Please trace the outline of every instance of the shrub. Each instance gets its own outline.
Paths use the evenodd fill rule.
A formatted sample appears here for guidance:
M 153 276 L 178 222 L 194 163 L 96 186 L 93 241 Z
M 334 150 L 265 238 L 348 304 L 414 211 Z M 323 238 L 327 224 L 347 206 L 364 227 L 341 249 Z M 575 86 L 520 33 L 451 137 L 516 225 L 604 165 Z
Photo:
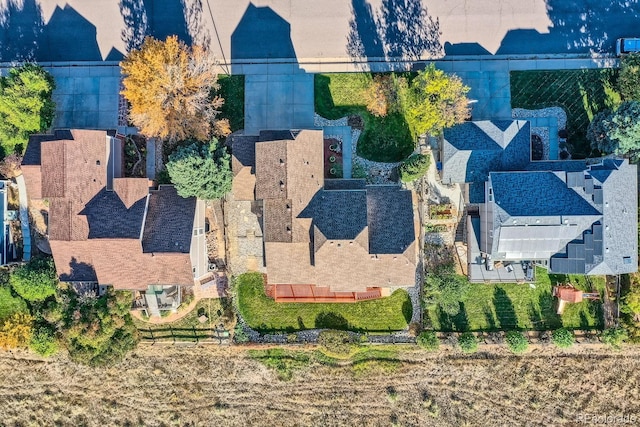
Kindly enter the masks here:
M 190 145 L 178 148 L 174 153 L 170 155 L 166 167 L 172 183 L 174 184 L 179 195 L 186 198 L 193 196 L 203 199 L 217 199 L 222 197 L 231 190 L 232 180 L 232 174 L 230 164 L 230 157 L 225 147 L 219 145 L 215 139 L 209 144 L 192 141 Z
M 31 339 L 32 331 L 33 318 L 30 314 L 22 313 L 16 313 L 3 321 L 0 327 L 0 348 L 7 349 L 27 347 Z
M 239 323 L 235 327 L 234 331 L 233 338 L 236 343 L 245 343 L 249 341 L 249 337 L 246 333 L 243 326 Z
M 335 330 L 325 330 L 320 333 L 318 339 L 318 344 L 322 346 L 330 355 L 335 355 L 340 357 L 349 356 L 356 345 L 348 332 Z
M 611 127 L 612 112 L 607 109 L 596 114 L 593 118 L 588 127 L 586 136 L 592 149 L 597 150 L 604 154 L 608 154 L 613 152 L 617 149 L 617 144 L 609 138 L 609 134 Z
M 633 100 L 640 101 L 640 54 L 634 53 L 625 56 L 621 60 L 621 66 L 617 82 L 618 88 L 622 97 L 625 101 L 629 101 Z
M 55 294 L 57 283 L 57 278 L 55 268 L 52 260 L 40 258 L 33 258 L 30 262 L 16 269 L 11 275 L 9 281 L 16 293 L 29 302 L 42 301 Z
M 442 266 L 428 274 L 425 283 L 424 301 L 427 307 L 437 306 L 445 313 L 450 316 L 456 316 L 460 311 L 460 303 L 466 295 L 469 289 L 469 280 L 464 276 L 457 275 L 451 266 Z
M 72 360 L 79 363 L 95 366 L 100 365 L 111 365 L 117 363 L 131 350 L 135 348 L 139 339 L 138 331 L 134 325 L 130 315 L 130 310 L 132 302 L 132 293 L 123 291 L 115 291 L 110 287 L 107 294 L 99 298 L 83 301 L 79 300 L 72 290 L 66 293 L 63 303 L 63 309 L 65 321 L 61 329 L 62 338 Z
M 376 74 L 364 95 L 367 110 L 373 115 L 377 117 L 382 117 L 386 116 L 388 112 L 393 112 L 398 110 L 398 99 L 397 88 L 394 75 L 390 74 Z
M 560 348 L 568 348 L 572 346 L 575 342 L 575 338 L 573 332 L 565 328 L 561 328 L 556 330 L 552 334 L 552 339 L 555 345 Z
M 602 333 L 601 338 L 602 342 L 608 345 L 617 350 L 621 348 L 621 344 L 628 339 L 628 333 L 623 327 L 619 327 L 605 329 Z
M 422 177 L 427 172 L 430 162 L 430 158 L 428 155 L 414 154 L 407 159 L 399 166 L 398 171 L 401 182 L 412 182 Z
M 417 344 L 421 347 L 425 349 L 430 351 L 434 351 L 438 350 L 440 343 L 439 339 L 434 331 L 424 331 L 419 334 L 417 338 Z
M 505 340 L 509 348 L 513 353 L 518 354 L 524 353 L 528 348 L 528 341 L 522 332 L 518 331 L 510 331 L 506 333 Z
M 39 328 L 33 335 L 29 344 L 29 348 L 36 353 L 43 356 L 48 357 L 58 352 L 58 343 L 52 331 L 46 328 Z
M 463 352 L 468 354 L 477 352 L 478 346 L 478 340 L 474 334 L 470 332 L 466 332 L 461 334 L 458 340 L 458 344 Z
M 310 361 L 310 357 L 306 354 L 302 352 L 287 351 L 281 348 L 275 348 L 264 350 L 248 350 L 249 357 L 260 362 L 266 366 L 276 371 L 278 378 L 283 381 L 287 381 L 292 379 L 294 372 L 309 365 Z

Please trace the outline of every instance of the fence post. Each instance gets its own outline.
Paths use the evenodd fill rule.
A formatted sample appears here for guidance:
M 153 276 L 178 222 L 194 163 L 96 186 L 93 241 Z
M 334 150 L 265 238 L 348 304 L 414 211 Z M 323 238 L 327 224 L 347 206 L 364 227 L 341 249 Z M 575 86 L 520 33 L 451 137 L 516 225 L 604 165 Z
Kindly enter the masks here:
M 149 328 L 149 331 L 151 335 L 151 338 L 153 342 L 152 346 L 153 345 L 155 344 L 155 339 L 153 335 L 153 329 L 151 328 Z
M 195 326 L 192 326 L 195 339 L 196 339 L 196 344 L 199 344 L 199 339 L 196 333 L 196 331 Z
M 170 329 L 174 345 L 176 343 L 176 339 L 173 331 L 173 327 L 170 326 Z

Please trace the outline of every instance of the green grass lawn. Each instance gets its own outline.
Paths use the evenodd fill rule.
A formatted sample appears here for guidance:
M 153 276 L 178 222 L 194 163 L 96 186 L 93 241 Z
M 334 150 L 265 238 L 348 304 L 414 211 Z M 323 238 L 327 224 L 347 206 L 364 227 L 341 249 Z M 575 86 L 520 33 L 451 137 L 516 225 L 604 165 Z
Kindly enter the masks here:
M 452 317 L 444 313 L 437 307 L 426 309 L 425 317 L 435 330 L 450 331 L 484 331 L 518 329 L 547 330 L 563 327 L 574 329 L 603 328 L 602 308 L 600 302 L 583 301 L 577 304 L 568 304 L 562 316 L 556 315 L 557 299 L 552 296 L 552 286 L 559 282 L 570 282 L 578 288 L 586 290 L 590 288 L 584 276 L 549 275 L 544 268 L 536 268 L 536 288 L 532 288 L 527 284 L 472 284 L 469 292 L 460 304 L 461 309 L 459 314 Z M 605 287 L 605 276 L 590 277 L 593 287 L 602 293 Z
M 374 332 L 402 330 L 406 328 L 412 314 L 412 308 L 410 298 L 405 290 L 397 290 L 389 297 L 376 300 L 353 303 L 277 303 L 265 294 L 262 275 L 255 273 L 248 273 L 240 276 L 236 279 L 236 287 L 238 308 L 244 319 L 250 327 L 262 332 L 290 331 L 319 328 L 361 330 Z
M 219 93 L 225 100 L 224 104 L 221 108 L 221 117 L 229 119 L 231 130 L 236 131 L 244 128 L 244 75 L 219 75 L 219 80 L 220 88 Z
M 201 339 L 211 337 L 210 329 L 214 328 L 221 323 L 221 317 L 224 312 L 223 301 L 220 299 L 202 299 L 196 304 L 195 308 L 182 318 L 173 322 L 160 324 L 154 324 L 133 318 L 133 322 L 144 337 L 151 337 L 149 330 L 153 330 L 153 337 L 157 339 L 171 339 L 174 335 L 182 340 L 186 340 L 195 339 L 195 335 Z M 201 323 L 198 318 L 201 314 L 205 314 L 208 318 L 207 322 Z M 172 334 L 171 329 L 173 329 L 173 335 Z
M 367 112 L 364 94 L 372 81 L 371 73 L 337 73 L 335 74 L 316 74 L 314 79 L 315 99 L 315 109 L 318 114 L 328 119 L 336 119 L 353 114 L 359 114 L 364 120 L 364 130 L 358 142 L 358 154 L 363 157 L 374 161 L 391 162 L 401 161 L 410 155 L 414 149 L 414 142 L 404 117 L 399 113 L 391 113 L 384 117 L 376 117 Z
M 573 147 L 573 158 L 583 158 L 588 156 L 591 150 L 586 137 L 587 128 L 593 116 L 601 110 L 614 107 L 620 100 L 619 96 L 613 88 L 616 77 L 616 71 L 611 69 L 588 69 L 590 70 L 518 71 L 512 71 L 510 75 L 511 87 L 511 103 L 513 108 L 536 109 L 555 106 L 561 106 L 567 113 L 567 121 L 568 141 Z
M 23 299 L 18 296 L 13 296 L 11 292 L 11 287 L 4 285 L 0 285 L 0 320 L 4 319 L 10 316 L 15 313 L 20 312 L 28 312 L 26 303 Z

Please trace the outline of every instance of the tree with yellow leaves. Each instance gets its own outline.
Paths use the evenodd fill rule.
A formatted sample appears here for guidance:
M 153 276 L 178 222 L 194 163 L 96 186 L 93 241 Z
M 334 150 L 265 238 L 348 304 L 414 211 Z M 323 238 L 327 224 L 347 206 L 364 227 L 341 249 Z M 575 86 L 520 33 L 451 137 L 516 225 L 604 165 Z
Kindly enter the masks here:
M 14 314 L 2 322 L 0 328 L 0 348 L 4 349 L 23 348 L 28 346 L 32 336 L 32 327 L 34 318 L 30 315 L 26 313 L 19 312 Z
M 424 70 L 419 72 L 417 76 L 407 85 L 400 90 L 405 118 L 414 137 L 427 133 L 438 134 L 446 127 L 450 127 L 467 119 L 470 115 L 469 102 L 466 96 L 469 90 L 458 76 L 446 73 L 438 69 L 432 64 Z
M 164 42 L 148 36 L 140 48 L 132 50 L 121 63 L 124 89 L 121 93 L 130 102 L 130 120 L 145 136 L 166 139 L 172 142 L 193 138 L 200 140 L 208 140 L 212 132 L 220 137 L 229 133 L 228 121 L 216 119 L 219 113 L 218 109 L 223 105 L 223 99 L 215 93 L 219 88 L 215 59 L 203 48 L 199 46 L 188 47 L 175 36 L 169 36 Z

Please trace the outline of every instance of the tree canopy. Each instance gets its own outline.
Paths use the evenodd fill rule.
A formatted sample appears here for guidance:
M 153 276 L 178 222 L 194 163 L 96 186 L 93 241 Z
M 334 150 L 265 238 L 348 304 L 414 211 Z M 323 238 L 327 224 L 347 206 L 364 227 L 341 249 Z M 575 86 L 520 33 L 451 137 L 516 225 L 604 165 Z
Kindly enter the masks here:
M 4 150 L 3 156 L 16 150 L 23 153 L 30 134 L 43 131 L 51 126 L 55 109 L 55 105 L 52 99 L 52 94 L 55 84 L 52 76 L 40 66 L 33 64 L 26 64 L 19 67 L 10 69 L 8 75 L 0 78 L 0 147 Z
M 613 113 L 606 111 L 600 113 L 595 116 L 589 126 L 587 136 L 589 138 L 592 148 L 600 150 L 602 154 L 636 155 L 640 147 L 640 102 L 636 101 L 626 101 L 621 104 Z
M 405 89 L 401 90 L 401 96 L 404 107 L 404 115 L 414 137 L 427 133 L 439 134 L 443 128 L 452 126 L 462 122 L 469 117 L 468 100 L 466 96 L 470 88 L 464 85 L 459 76 L 447 74 L 432 64 L 417 75 Z
M 60 301 L 57 309 L 63 313 L 64 323 L 60 331 L 64 342 L 72 359 L 80 363 L 91 365 L 102 365 L 118 363 L 125 354 L 136 346 L 139 338 L 137 330 L 134 325 L 129 311 L 132 303 L 132 296 L 130 292 L 115 291 L 110 287 L 107 294 L 95 299 L 80 301 L 75 293 L 70 292 Z
M 466 277 L 457 275 L 451 266 L 442 266 L 433 271 L 428 274 L 425 283 L 425 294 L 424 298 L 427 306 L 432 306 L 437 305 L 446 314 L 450 316 L 454 316 L 458 314 L 460 310 L 460 303 L 469 291 L 469 283 Z
M 640 101 L 640 54 L 635 53 L 624 56 L 621 60 L 621 66 L 617 82 L 620 93 L 622 97 L 625 101 Z
M 180 196 L 187 197 L 195 196 L 201 199 L 216 199 L 222 197 L 231 190 L 232 176 L 230 165 L 230 157 L 225 147 L 219 145 L 215 139 L 210 143 L 192 142 L 188 145 L 180 147 L 170 156 L 166 166 L 168 173 Z
M 10 276 L 9 282 L 16 293 L 29 302 L 42 301 L 55 294 L 57 285 L 57 278 L 55 268 L 52 260 L 37 258 L 33 258 L 30 262 L 16 269 Z
M 409 182 L 414 181 L 422 177 L 428 170 L 430 162 L 430 155 L 416 154 L 406 159 L 398 168 L 399 177 L 402 182 Z
M 158 137 L 172 141 L 190 139 L 207 140 L 212 132 L 218 135 L 230 133 L 227 120 L 218 120 L 219 109 L 223 104 L 223 98 L 214 94 L 219 88 L 215 59 L 201 46 L 188 47 L 175 36 L 169 36 L 164 42 L 148 36 L 140 48 L 130 51 L 127 57 L 121 62 L 124 90 L 121 92 L 130 103 L 130 119 L 135 126 L 139 127 L 142 134 L 149 137 Z

